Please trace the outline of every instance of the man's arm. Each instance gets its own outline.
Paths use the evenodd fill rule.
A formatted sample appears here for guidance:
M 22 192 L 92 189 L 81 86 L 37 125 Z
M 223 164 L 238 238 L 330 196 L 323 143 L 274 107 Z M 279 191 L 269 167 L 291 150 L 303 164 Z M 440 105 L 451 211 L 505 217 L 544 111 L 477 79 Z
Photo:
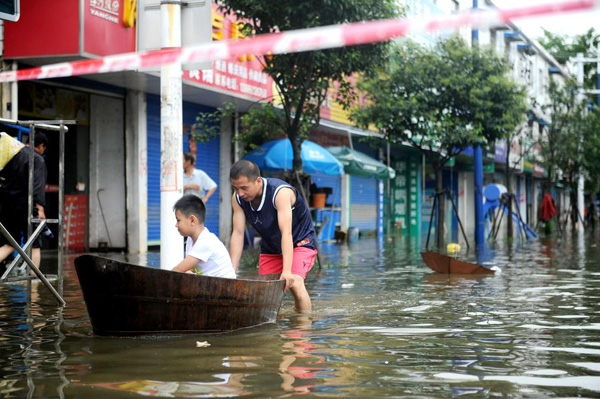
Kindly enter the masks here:
M 206 204 L 209 199 L 215 192 L 217 188 L 216 186 L 208 190 L 203 199 L 203 202 Z
M 47 171 L 44 159 L 39 155 L 34 153 L 34 196 L 33 194 L 34 205 L 38 211 L 38 218 L 42 219 L 46 219 L 45 212 L 45 190 L 47 179 Z
M 233 227 L 230 242 L 230 255 L 233 267 L 237 274 L 237 272 L 243 248 L 243 243 L 246 220 L 244 212 L 238 203 L 235 192 L 232 197 L 233 219 Z
M 293 248 L 292 223 L 292 204 L 295 203 L 295 193 L 290 189 L 284 188 L 279 191 L 275 199 L 275 204 L 277 211 L 278 224 L 281 234 L 281 244 L 283 263 L 283 270 L 280 279 L 287 281 L 284 290 L 286 291 L 293 286 L 294 279 L 292 273 Z

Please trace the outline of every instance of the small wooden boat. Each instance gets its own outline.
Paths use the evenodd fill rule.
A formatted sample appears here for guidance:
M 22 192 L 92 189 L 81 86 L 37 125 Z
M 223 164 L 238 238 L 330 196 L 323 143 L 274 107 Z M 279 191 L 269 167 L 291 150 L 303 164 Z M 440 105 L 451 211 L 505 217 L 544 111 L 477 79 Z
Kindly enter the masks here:
M 283 297 L 284 280 L 259 280 L 229 279 L 174 272 L 135 265 L 91 255 L 82 255 L 75 260 L 75 266 L 93 329 L 95 334 L 104 336 L 220 333 L 275 322 Z
M 429 251 L 420 253 L 426 265 L 437 273 L 444 274 L 494 274 L 497 270 L 484 267 L 480 265 L 467 262 L 445 255 L 434 252 Z

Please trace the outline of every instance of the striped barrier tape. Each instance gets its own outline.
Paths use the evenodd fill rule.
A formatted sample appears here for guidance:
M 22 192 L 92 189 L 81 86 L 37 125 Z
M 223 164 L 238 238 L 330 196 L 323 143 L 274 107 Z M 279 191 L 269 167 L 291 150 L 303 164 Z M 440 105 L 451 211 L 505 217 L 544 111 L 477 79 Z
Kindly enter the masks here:
M 468 26 L 475 28 L 485 28 L 498 25 L 503 25 L 514 19 L 573 11 L 589 10 L 600 5 L 600 0 L 568 0 L 509 9 L 474 10 L 453 15 L 435 18 L 417 18 L 382 20 L 321 27 L 261 35 L 245 40 L 234 40 L 136 53 L 129 53 L 107 56 L 100 59 L 75 61 L 0 73 L 0 82 L 9 82 L 25 80 L 34 80 L 82 75 L 137 70 L 174 63 L 193 63 L 218 60 L 234 59 L 245 54 L 263 55 L 268 54 L 278 54 L 327 49 L 385 41 L 410 34 L 460 28 Z

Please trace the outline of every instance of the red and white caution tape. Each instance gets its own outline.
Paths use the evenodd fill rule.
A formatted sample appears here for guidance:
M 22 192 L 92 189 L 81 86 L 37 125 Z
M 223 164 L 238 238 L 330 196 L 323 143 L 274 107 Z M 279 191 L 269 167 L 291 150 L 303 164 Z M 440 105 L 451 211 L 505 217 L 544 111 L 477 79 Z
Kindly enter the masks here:
M 173 63 L 193 63 L 236 58 L 245 54 L 257 55 L 290 53 L 314 50 L 319 50 L 386 41 L 409 34 L 454 29 L 463 27 L 482 28 L 505 24 L 514 19 L 565 12 L 591 9 L 600 5 L 600 0 L 567 0 L 557 2 L 507 9 L 474 10 L 459 14 L 435 18 L 419 19 L 415 18 L 405 19 L 381 20 L 315 28 L 260 35 L 250 39 L 207 43 L 183 48 L 167 49 L 137 53 L 128 53 L 109 56 L 100 59 L 69 62 L 21 70 L 0 73 L 0 82 L 43 79 L 112 72 L 136 70 Z

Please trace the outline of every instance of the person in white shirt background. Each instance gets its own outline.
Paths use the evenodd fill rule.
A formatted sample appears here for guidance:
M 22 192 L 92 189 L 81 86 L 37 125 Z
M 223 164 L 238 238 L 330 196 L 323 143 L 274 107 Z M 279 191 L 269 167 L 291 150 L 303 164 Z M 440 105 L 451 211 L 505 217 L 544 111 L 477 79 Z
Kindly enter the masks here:
M 219 277 L 235 279 L 236 275 L 229 253 L 224 245 L 215 234 L 211 233 L 205 225 L 206 209 L 203 200 L 193 194 L 188 194 L 179 199 L 175 204 L 173 208 L 177 222 L 176 227 L 182 236 L 187 237 L 186 248 L 186 258 L 171 270 L 179 272 L 190 272 L 206 276 Z
M 184 194 L 193 194 L 199 197 L 206 203 L 215 192 L 217 188 L 217 184 L 207 173 L 200 169 L 195 169 L 195 164 L 196 160 L 194 155 L 185 151 L 183 164 L 184 168 L 184 173 L 183 177 L 184 181 Z

